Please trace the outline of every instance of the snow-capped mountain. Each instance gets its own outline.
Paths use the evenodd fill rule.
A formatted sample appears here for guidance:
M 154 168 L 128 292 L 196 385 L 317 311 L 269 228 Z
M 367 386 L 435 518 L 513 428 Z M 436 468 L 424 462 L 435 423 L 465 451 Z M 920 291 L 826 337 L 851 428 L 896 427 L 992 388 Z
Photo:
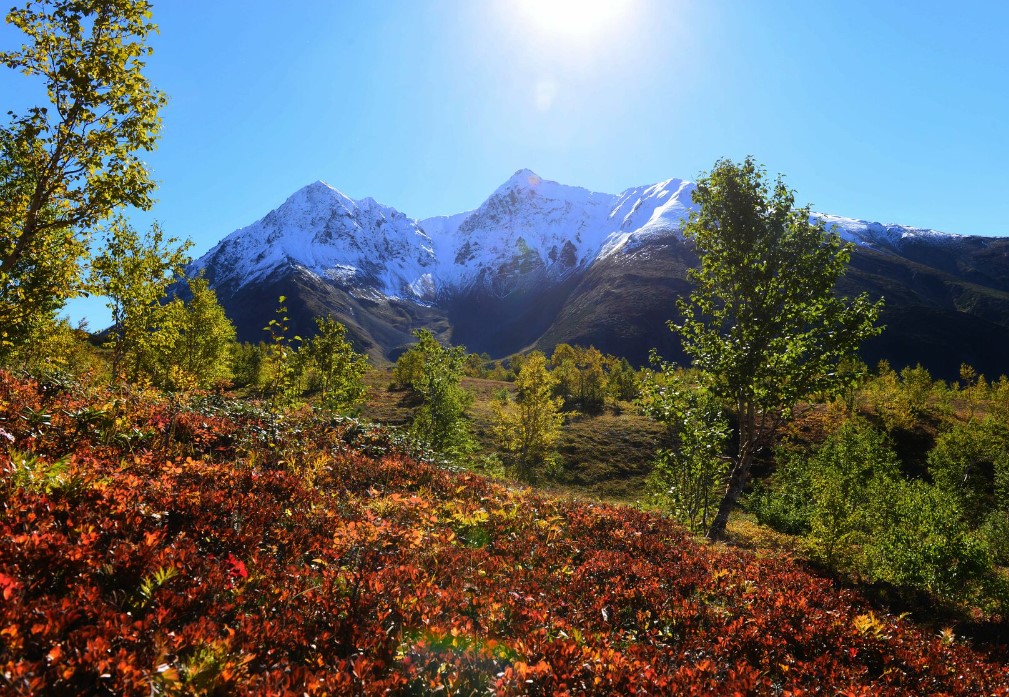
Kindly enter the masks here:
M 606 233 L 615 197 L 544 180 L 529 170 L 520 170 L 501 186 L 476 210 L 465 215 L 428 219 L 420 223 L 432 238 L 439 258 L 438 276 L 444 287 L 463 288 L 479 282 L 507 293 L 516 279 L 543 276 L 559 279 L 590 263 L 598 252 Z
M 893 224 L 885 224 L 827 214 L 819 213 L 813 215 L 825 223 L 825 228 L 836 232 L 845 240 L 859 245 L 880 248 L 898 249 L 907 242 L 925 242 L 941 245 L 955 245 L 967 240 L 967 236 L 942 232 L 930 229 L 916 228 Z
M 546 280 L 559 281 L 590 265 L 599 255 L 625 250 L 655 235 L 675 234 L 690 210 L 691 183 L 676 179 L 649 186 L 633 188 L 618 195 L 599 193 L 543 179 L 529 170 L 520 170 L 505 182 L 475 211 L 417 221 L 368 197 L 358 202 L 320 180 L 299 190 L 261 220 L 230 234 L 191 266 L 190 272 L 205 271 L 215 285 L 236 288 L 257 282 L 284 267 L 340 283 L 360 293 L 377 293 L 386 297 L 429 302 L 442 293 L 480 285 L 506 295 L 519 283 L 534 284 Z
M 535 344 L 549 351 L 556 342 L 595 343 L 599 348 L 644 362 L 650 346 L 677 352 L 664 323 L 673 315 L 676 297 L 690 289 L 685 270 L 696 260 L 679 230 L 693 208 L 694 183 L 676 178 L 610 195 L 546 180 L 529 170 L 517 171 L 473 211 L 419 220 L 368 198 L 356 201 L 321 181 L 302 188 L 258 222 L 231 233 L 190 267 L 190 273 L 204 272 L 244 340 L 260 341 L 265 307 L 275 307 L 278 295 L 287 295 L 294 332 L 312 334 L 312 316 L 329 312 L 345 323 L 352 337 L 377 358 L 394 358 L 420 326 L 434 330 L 441 338 L 501 357 Z M 932 333 L 925 341 L 943 347 L 945 362 L 958 368 L 961 359 L 985 369 L 986 356 L 969 357 L 980 349 L 951 345 L 972 336 L 980 346 L 999 346 L 1009 342 L 1009 242 L 814 213 L 829 228 L 857 246 L 845 292 L 866 291 L 887 298 L 891 320 L 897 312 L 905 329 L 886 332 L 887 346 L 866 358 L 906 362 L 899 344 L 923 322 Z M 959 322 L 956 340 L 942 334 L 950 322 Z M 939 374 L 949 370 L 930 365 Z
M 526 168 L 515 173 L 474 211 L 417 221 L 368 197 L 357 202 L 320 180 L 292 194 L 282 205 L 254 224 L 233 232 L 191 266 L 193 272 L 204 270 L 217 286 L 237 288 L 254 283 L 285 267 L 333 281 L 358 293 L 429 303 L 442 295 L 479 285 L 503 296 L 520 286 L 560 281 L 611 254 L 628 253 L 649 241 L 679 235 L 680 226 L 692 211 L 693 182 L 677 179 L 629 189 L 619 194 L 607 194 L 545 180 Z M 875 248 L 895 248 L 909 239 L 947 243 L 962 240 L 962 236 L 822 214 L 815 214 L 848 241 Z
M 359 293 L 428 301 L 433 299 L 435 290 L 432 274 L 437 264 L 431 241 L 415 220 L 370 198 L 355 201 L 323 182 L 317 181 L 292 194 L 282 205 L 259 221 L 232 233 L 191 266 L 191 273 L 205 271 L 215 287 L 239 288 L 262 280 L 279 269 L 287 267 L 353 288 Z

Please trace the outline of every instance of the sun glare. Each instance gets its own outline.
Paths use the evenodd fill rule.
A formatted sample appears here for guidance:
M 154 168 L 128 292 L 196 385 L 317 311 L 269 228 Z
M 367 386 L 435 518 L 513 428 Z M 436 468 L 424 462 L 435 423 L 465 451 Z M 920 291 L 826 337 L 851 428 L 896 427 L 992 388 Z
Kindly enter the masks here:
M 630 0 L 520 0 L 519 5 L 522 14 L 535 29 L 551 37 L 560 39 L 581 40 L 593 38 L 603 33 L 629 11 Z

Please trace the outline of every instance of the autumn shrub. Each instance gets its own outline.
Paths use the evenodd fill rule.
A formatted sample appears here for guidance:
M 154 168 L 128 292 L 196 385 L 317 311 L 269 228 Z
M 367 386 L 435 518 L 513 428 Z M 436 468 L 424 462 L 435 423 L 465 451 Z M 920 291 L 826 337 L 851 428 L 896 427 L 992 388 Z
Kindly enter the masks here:
M 84 474 L 88 485 L 71 494 L 65 487 L 18 483 L 4 466 L 0 520 L 0 693 L 21 694 L 187 695 L 192 694 L 476 694 L 525 695 L 622 694 L 905 694 L 1009 695 L 1009 659 L 996 648 L 981 649 L 872 607 L 860 595 L 781 557 L 700 544 L 669 518 L 631 509 L 553 498 L 440 467 L 407 454 L 401 435 L 348 419 L 324 418 L 311 410 L 269 417 L 255 407 L 210 397 L 178 403 L 152 396 L 122 399 L 101 434 L 80 415 L 107 407 L 73 393 L 45 394 L 39 384 L 0 373 L 0 465 L 10 465 L 10 450 L 35 458 L 38 472 L 67 455 L 66 472 Z M 311 482 L 281 460 L 279 451 L 319 465 Z M 151 436 L 130 443 L 114 436 L 135 429 Z M 24 420 L 25 408 L 50 414 L 49 420 Z

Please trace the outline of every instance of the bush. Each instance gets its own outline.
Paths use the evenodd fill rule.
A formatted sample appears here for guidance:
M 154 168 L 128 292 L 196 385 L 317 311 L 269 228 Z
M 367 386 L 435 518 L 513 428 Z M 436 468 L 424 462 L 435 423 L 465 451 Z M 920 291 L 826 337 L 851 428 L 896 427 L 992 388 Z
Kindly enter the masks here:
M 789 534 L 809 534 L 813 512 L 814 496 L 814 485 L 811 470 L 807 462 L 805 453 L 786 453 L 780 450 L 776 457 L 778 467 L 772 478 L 758 483 L 753 493 L 746 502 L 749 509 L 756 516 L 759 523 Z
M 771 481 L 758 487 L 749 504 L 759 521 L 783 532 L 809 535 L 811 544 L 819 557 L 832 567 L 849 563 L 852 554 L 867 526 L 865 512 L 869 502 L 871 483 L 878 479 L 896 479 L 899 475 L 899 462 L 888 439 L 865 422 L 856 420 L 845 423 L 821 445 L 812 451 L 786 454 L 779 452 L 779 467 Z
M 971 600 L 991 571 L 990 560 L 985 545 L 963 522 L 957 499 L 954 494 L 939 487 L 919 481 L 891 481 L 877 481 L 873 488 L 872 505 L 868 510 L 871 529 L 862 550 L 862 570 L 873 580 L 885 581 L 900 586 L 927 590 L 953 600 Z
M 1009 431 L 1004 424 L 992 418 L 987 418 L 982 421 L 957 422 L 939 435 L 935 446 L 928 454 L 929 471 L 936 485 L 956 496 L 965 519 L 973 528 L 980 525 L 986 514 L 996 507 L 1006 505 L 1005 498 L 1009 493 Z

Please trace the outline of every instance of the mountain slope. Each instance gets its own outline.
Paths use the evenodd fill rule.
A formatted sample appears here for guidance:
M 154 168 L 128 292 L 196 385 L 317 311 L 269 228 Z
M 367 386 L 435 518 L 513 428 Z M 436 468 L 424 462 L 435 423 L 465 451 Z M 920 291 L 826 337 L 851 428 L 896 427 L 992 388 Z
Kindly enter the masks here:
M 330 313 L 346 324 L 356 345 L 378 359 L 393 359 L 420 326 L 430 328 L 442 338 L 499 357 L 534 346 L 550 351 L 559 342 L 590 344 L 642 364 L 653 346 L 669 357 L 683 359 L 677 342 L 664 324 L 675 315 L 675 300 L 690 289 L 685 270 L 696 260 L 678 230 L 692 209 L 693 183 L 678 178 L 609 195 L 545 180 L 529 170 L 518 170 L 473 211 L 418 221 L 371 199 L 356 201 L 320 181 L 303 188 L 260 221 L 232 233 L 191 266 L 190 273 L 204 272 L 245 340 L 258 341 L 279 295 L 286 295 L 295 333 L 312 334 L 314 315 Z M 855 245 L 851 270 L 838 289 L 851 295 L 864 291 L 887 300 L 884 320 L 891 328 L 865 348 L 867 361 L 888 358 L 897 367 L 920 360 L 936 374 L 954 378 L 962 360 L 989 374 L 1007 371 L 998 347 L 1009 335 L 1009 242 L 816 213 L 826 224 Z

